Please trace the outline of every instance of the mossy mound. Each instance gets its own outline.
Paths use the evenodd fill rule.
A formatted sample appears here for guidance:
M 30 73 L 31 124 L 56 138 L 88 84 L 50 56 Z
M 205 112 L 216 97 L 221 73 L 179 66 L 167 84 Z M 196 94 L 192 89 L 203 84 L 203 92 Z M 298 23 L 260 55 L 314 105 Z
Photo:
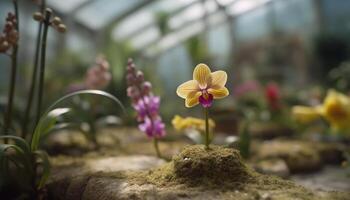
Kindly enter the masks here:
M 162 180 L 167 183 L 172 182 L 177 182 L 186 183 L 192 185 L 212 185 L 212 186 L 225 184 L 226 185 L 236 185 L 233 183 L 240 183 L 240 184 L 253 179 L 253 172 L 242 162 L 239 151 L 230 148 L 226 148 L 218 146 L 211 146 L 210 149 L 206 149 L 204 145 L 193 145 L 191 146 L 185 147 L 181 153 L 173 157 L 171 162 L 157 169 L 150 172 L 149 177 L 152 182 L 158 182 Z
M 248 177 L 249 175 L 247 167 L 242 163 L 240 155 L 238 151 L 233 149 L 220 147 L 218 146 L 213 146 L 209 149 L 205 149 L 205 145 L 194 145 L 185 148 L 181 153 L 173 158 L 174 170 L 175 175 L 180 178 L 187 179 L 191 181 L 200 181 L 204 179 L 208 179 L 218 183 L 225 181 L 242 181 Z

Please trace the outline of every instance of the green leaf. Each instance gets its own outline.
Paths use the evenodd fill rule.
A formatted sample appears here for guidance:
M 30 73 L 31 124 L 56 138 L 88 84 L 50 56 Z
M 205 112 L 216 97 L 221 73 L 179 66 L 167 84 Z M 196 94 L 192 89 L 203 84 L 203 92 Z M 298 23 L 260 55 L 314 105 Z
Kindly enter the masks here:
M 50 174 L 50 170 L 51 166 L 48 157 L 49 157 L 47 153 L 43 151 L 35 151 L 34 153 L 37 157 L 41 159 L 42 162 L 40 164 L 42 165 L 43 169 L 43 173 L 40 178 L 39 181 L 38 185 L 38 189 L 41 189 L 45 184 L 48 179 Z
M 119 107 L 120 106 L 124 114 L 126 114 L 124 107 L 120 101 L 114 96 L 106 92 L 99 90 L 83 90 L 75 92 L 66 95 L 62 97 L 49 106 L 49 107 L 40 119 L 38 124 L 35 129 L 32 139 L 31 144 L 31 150 L 33 151 L 37 150 L 42 136 L 46 132 L 53 126 L 56 121 L 49 120 L 48 121 L 47 117 L 56 106 L 61 103 L 69 99 L 71 99 L 77 96 L 82 95 L 95 95 L 104 97 L 109 99 L 116 103 Z M 58 115 L 54 118 L 57 119 Z M 62 113 L 58 112 L 56 113 L 60 114 Z
M 30 147 L 26 140 L 20 137 L 16 136 L 12 136 L 8 135 L 9 136 L 0 136 L 0 139 L 10 139 L 14 141 L 18 147 L 19 147 L 27 154 L 29 154 L 31 152 Z
M 37 147 L 39 144 L 40 138 L 42 137 L 52 129 L 56 123 L 58 117 L 70 111 L 70 109 L 68 108 L 57 108 L 50 111 L 40 119 L 38 124 L 34 131 L 33 137 L 32 139 L 32 150 L 37 150 L 35 149 L 37 148 L 33 149 L 33 145 L 35 145 Z
M 13 148 L 17 153 L 21 155 L 25 155 L 24 151 L 19 147 L 17 145 L 9 144 L 1 144 L 0 147 L 0 157 L 5 157 L 6 155 L 6 151 L 11 148 Z

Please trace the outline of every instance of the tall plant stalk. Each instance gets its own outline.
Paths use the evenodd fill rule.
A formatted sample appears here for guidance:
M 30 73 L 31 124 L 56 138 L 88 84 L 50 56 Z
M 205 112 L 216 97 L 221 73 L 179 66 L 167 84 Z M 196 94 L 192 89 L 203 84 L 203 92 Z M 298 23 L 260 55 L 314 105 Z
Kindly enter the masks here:
M 34 99 L 35 88 L 39 64 L 39 59 L 41 42 L 43 23 L 39 23 L 38 33 L 37 35 L 36 44 L 36 48 L 34 62 L 32 75 L 31 79 L 30 88 L 28 99 L 26 106 L 24 118 L 22 126 L 22 138 L 26 138 L 28 131 L 28 125 L 30 117 L 32 105 L 33 97 Z M 46 5 L 46 1 L 42 0 L 42 3 L 40 7 L 40 13 L 44 14 L 45 9 Z
M 13 105 L 14 100 L 15 86 L 17 74 L 17 59 L 18 49 L 18 45 L 17 43 L 13 45 L 11 56 L 11 69 L 10 86 L 8 96 L 8 100 L 7 109 L 5 117 L 4 130 L 4 134 L 7 135 L 9 129 L 12 125 L 12 121 Z M 16 20 L 16 24 L 15 24 L 17 32 L 19 33 L 19 26 L 18 9 L 18 5 L 17 0 L 14 0 L 13 2 L 15 13 Z M 5 143 L 7 143 L 7 139 L 6 138 Z
M 52 12 L 50 9 L 46 9 L 44 18 L 43 22 L 41 22 L 43 25 L 43 35 L 41 43 L 41 47 L 40 54 L 41 54 L 40 59 L 39 81 L 39 87 L 38 96 L 36 117 L 35 124 L 38 124 L 40 117 L 42 104 L 43 94 L 44 84 L 45 68 L 46 48 L 47 37 L 48 31 L 50 24 L 50 19 Z
M 204 108 L 205 116 L 205 143 L 206 149 L 209 149 L 210 140 L 209 137 L 209 110 L 208 108 Z
M 163 158 L 160 152 L 158 142 L 158 138 L 154 138 L 153 141 L 154 147 L 156 151 L 156 154 L 158 158 Z

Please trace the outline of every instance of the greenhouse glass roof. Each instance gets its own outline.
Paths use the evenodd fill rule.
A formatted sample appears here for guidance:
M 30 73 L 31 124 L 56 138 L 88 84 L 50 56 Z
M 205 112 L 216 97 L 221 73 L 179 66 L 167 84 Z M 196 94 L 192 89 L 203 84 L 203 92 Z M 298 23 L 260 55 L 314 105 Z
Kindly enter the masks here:
M 175 0 L 158 0 L 154 1 L 150 0 L 85 0 L 63 0 L 57 1 L 53 0 L 49 0 L 48 4 L 60 12 L 72 15 L 75 21 L 90 30 L 95 31 L 112 27 L 111 32 L 112 38 L 117 41 L 128 41 L 133 48 L 150 56 L 155 55 L 160 52 L 166 50 L 191 37 L 198 34 L 205 29 L 206 25 L 214 26 L 224 22 L 230 17 L 235 17 L 265 4 L 271 0 Z M 166 17 L 167 25 L 167 32 L 160 30 L 159 19 L 160 14 Z

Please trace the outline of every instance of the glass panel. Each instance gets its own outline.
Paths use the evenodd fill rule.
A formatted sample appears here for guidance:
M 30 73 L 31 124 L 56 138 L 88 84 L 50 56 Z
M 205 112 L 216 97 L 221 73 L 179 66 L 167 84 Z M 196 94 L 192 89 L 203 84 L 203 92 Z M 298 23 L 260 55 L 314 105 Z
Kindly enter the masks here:
M 58 0 L 60 1 L 54 0 L 48 0 L 47 3 L 47 4 L 55 10 L 61 13 L 69 13 L 76 9 L 77 8 L 81 5 L 91 0 Z
M 259 9 L 255 9 L 254 12 L 250 12 L 240 16 L 236 19 L 236 25 L 235 23 L 236 28 L 235 32 L 236 32 L 238 40 L 248 40 L 260 37 L 265 35 L 269 33 L 270 31 L 271 23 L 270 23 L 268 14 L 269 8 L 267 7 L 260 7 Z
M 121 0 L 97 0 L 99 1 L 94 1 L 81 9 L 79 11 L 76 15 L 76 20 L 86 26 L 93 30 L 97 30 L 102 28 L 117 18 L 125 14 L 133 8 L 145 2 L 147 0 L 127 0 L 129 1 Z
M 272 0 L 237 0 L 237 1 L 232 4 L 232 5 L 228 7 L 228 12 L 233 15 L 239 15 L 245 12 L 249 11 L 258 7 Z
M 290 0 L 288 1 L 277 1 L 273 3 L 274 13 L 274 20 L 276 24 L 276 28 L 279 30 L 288 31 L 309 32 L 315 28 L 315 13 L 309 11 L 313 9 L 313 1 L 309 0 Z

